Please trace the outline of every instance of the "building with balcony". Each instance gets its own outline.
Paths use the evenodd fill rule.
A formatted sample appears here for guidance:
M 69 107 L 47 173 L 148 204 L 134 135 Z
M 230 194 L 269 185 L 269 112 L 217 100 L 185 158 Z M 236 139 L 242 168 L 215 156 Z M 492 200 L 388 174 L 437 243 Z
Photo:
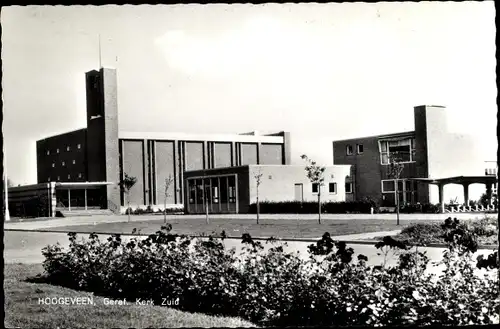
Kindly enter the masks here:
M 463 193 L 465 206 L 469 204 L 468 193 L 470 184 L 484 184 L 489 191 L 496 182 L 496 176 L 484 175 L 483 163 L 475 152 L 475 143 L 470 136 L 451 132 L 447 125 L 448 110 L 444 106 L 425 105 L 414 107 L 414 119 L 415 129 L 412 131 L 333 141 L 333 164 L 347 164 L 352 165 L 351 179 L 353 184 L 353 199 L 358 200 L 369 198 L 377 202 L 382 206 L 394 207 L 398 196 L 400 204 L 441 204 L 443 213 L 445 200 L 452 199 L 455 195 Z M 402 171 L 398 180 L 391 173 L 390 161 L 395 161 L 402 165 Z

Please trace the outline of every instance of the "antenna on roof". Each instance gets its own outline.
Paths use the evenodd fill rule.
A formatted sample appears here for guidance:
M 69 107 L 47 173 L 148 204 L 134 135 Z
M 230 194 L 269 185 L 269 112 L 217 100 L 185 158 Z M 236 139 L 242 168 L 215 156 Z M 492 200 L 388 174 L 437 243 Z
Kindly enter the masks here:
M 101 51 L 101 37 L 99 33 L 98 37 L 99 51 L 99 68 L 102 68 L 102 64 Z

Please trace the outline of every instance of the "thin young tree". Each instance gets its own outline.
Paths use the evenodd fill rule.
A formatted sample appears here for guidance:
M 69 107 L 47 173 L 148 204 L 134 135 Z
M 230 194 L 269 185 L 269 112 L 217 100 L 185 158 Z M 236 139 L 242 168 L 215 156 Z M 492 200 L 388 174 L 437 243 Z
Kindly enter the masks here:
M 170 195 L 169 190 L 174 180 L 171 174 L 169 174 L 169 175 L 165 180 L 164 200 L 164 222 L 166 225 L 167 217 L 166 218 L 167 211 L 167 200 Z
M 128 221 L 130 221 L 130 196 L 129 198 L 130 191 L 137 181 L 137 177 L 129 176 L 126 172 L 120 183 L 120 186 L 123 192 L 126 196 L 127 202 L 127 207 Z
M 396 153 L 390 153 L 389 158 L 388 173 L 389 177 L 395 180 L 396 207 L 397 221 L 397 225 L 400 225 L 400 213 L 399 194 L 398 183 L 402 173 L 404 169 L 404 165 L 401 160 L 401 157 Z
M 257 220 L 257 224 L 259 224 L 260 212 L 259 192 L 259 188 L 262 182 L 262 178 L 263 174 L 260 169 L 255 173 L 254 177 L 256 184 L 256 206 Z
M 307 157 L 308 156 L 304 154 L 300 157 L 307 162 L 305 169 L 307 174 L 307 177 L 313 185 L 317 183 L 318 191 L 318 223 L 321 224 L 321 188 L 324 184 L 324 173 L 327 167 L 317 165 L 317 163 Z

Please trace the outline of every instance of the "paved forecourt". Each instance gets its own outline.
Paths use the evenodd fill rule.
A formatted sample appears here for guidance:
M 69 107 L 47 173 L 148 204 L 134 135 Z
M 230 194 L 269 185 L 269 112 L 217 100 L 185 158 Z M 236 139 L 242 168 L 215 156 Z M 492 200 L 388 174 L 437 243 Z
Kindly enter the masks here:
M 29 219 L 31 220 L 22 221 L 18 220 L 4 223 L 4 229 L 31 230 L 55 228 L 56 227 L 105 223 L 112 223 L 127 222 L 129 218 L 125 215 L 111 215 L 109 216 L 84 216 L 60 218 L 45 218 L 38 220 Z M 463 220 L 484 218 L 485 213 L 456 213 L 452 214 L 400 214 L 400 220 L 432 220 L 441 221 L 449 217 L 457 218 Z M 322 214 L 322 220 L 366 220 L 370 219 L 381 220 L 396 221 L 396 214 Z M 306 220 L 317 221 L 319 215 L 315 214 L 263 214 L 259 216 L 263 220 L 278 220 L 282 221 L 291 220 Z M 213 214 L 209 216 L 212 219 L 255 220 L 256 214 Z M 163 215 L 159 214 L 153 215 L 132 215 L 130 221 L 151 221 L 163 219 Z M 167 215 L 167 220 L 178 219 L 186 220 L 193 219 L 205 220 L 205 215 Z M 496 214 L 488 214 L 493 217 Z

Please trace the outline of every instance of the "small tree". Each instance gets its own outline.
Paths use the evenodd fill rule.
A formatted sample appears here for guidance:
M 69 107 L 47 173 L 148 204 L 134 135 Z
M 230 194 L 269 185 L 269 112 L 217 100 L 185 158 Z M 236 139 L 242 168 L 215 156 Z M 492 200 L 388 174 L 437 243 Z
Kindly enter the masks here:
M 318 190 L 318 223 L 321 224 L 321 188 L 324 184 L 324 173 L 326 169 L 324 166 L 320 166 L 314 161 L 310 159 L 305 154 L 300 157 L 308 163 L 305 168 L 308 178 L 312 184 L 317 184 Z
M 167 200 L 170 195 L 169 193 L 169 189 L 172 184 L 174 180 L 171 174 L 169 174 L 169 175 L 165 180 L 165 184 L 164 197 L 165 195 L 164 202 L 164 222 L 166 225 L 167 218 L 166 220 L 167 206 Z
M 389 163 L 388 167 L 389 173 L 388 172 L 389 177 L 395 180 L 396 207 L 397 221 L 397 225 L 400 225 L 400 212 L 399 197 L 398 182 L 404 168 L 404 164 L 402 163 L 401 158 L 396 154 L 398 153 L 391 153 L 389 157 Z
M 129 195 L 130 191 L 137 181 L 137 177 L 130 176 L 126 173 L 125 173 L 123 178 L 120 183 L 120 186 L 122 190 L 126 196 L 127 202 L 127 207 L 128 221 L 130 221 L 130 200 Z
M 260 169 L 255 173 L 254 178 L 256 182 L 256 204 L 257 220 L 257 224 L 259 224 L 260 209 L 259 194 L 259 186 L 260 186 L 262 182 L 262 178 L 263 174 Z

